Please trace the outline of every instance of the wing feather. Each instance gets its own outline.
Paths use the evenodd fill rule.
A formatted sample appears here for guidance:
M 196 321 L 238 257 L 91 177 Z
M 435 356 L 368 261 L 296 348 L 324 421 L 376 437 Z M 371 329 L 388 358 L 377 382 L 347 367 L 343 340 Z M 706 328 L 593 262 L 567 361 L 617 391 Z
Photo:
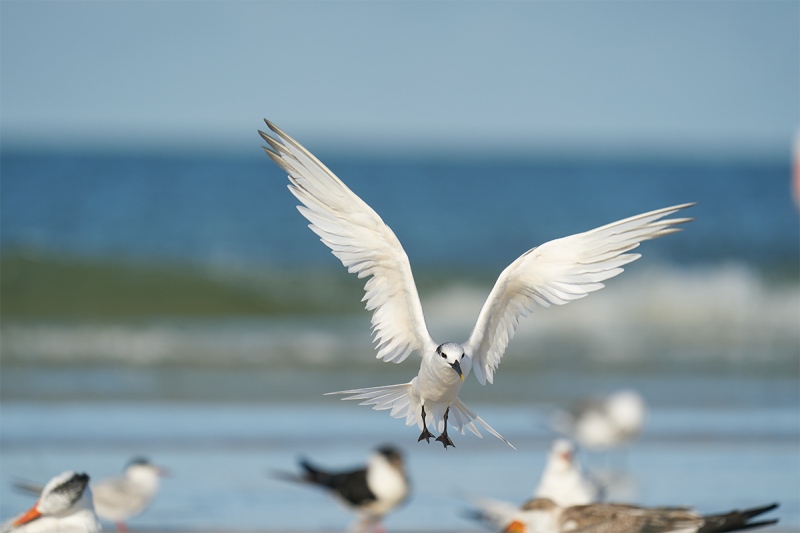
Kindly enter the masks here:
M 364 301 L 367 310 L 372 311 L 372 325 L 378 359 L 400 363 L 413 351 L 431 351 L 436 348 L 427 328 L 408 259 L 397 237 L 375 212 L 314 156 L 293 139 L 271 123 L 264 120 L 274 136 L 258 131 L 268 145 L 264 150 L 271 159 L 288 174 L 290 191 L 303 204 L 298 206 L 299 212 L 310 222 L 309 227 L 351 273 L 366 279 Z
M 689 203 L 660 209 L 625 219 L 582 233 L 548 242 L 523 254 L 502 272 L 481 311 L 472 333 L 465 346 L 472 357 L 474 374 L 481 384 L 493 381 L 493 375 L 521 318 L 531 312 L 536 305 L 547 308 L 553 305 L 562 305 L 605 287 L 603 282 L 621 273 L 624 266 L 640 257 L 639 253 L 628 253 L 642 242 L 679 231 L 677 225 L 689 222 L 691 218 L 663 218 L 695 204 Z

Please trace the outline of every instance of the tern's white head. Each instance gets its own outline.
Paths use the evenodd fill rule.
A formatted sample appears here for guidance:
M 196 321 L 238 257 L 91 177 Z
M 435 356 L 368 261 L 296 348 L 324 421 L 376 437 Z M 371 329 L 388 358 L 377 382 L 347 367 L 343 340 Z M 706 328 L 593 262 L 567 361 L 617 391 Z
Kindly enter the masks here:
M 560 471 L 565 471 L 574 468 L 574 458 L 575 448 L 572 442 L 566 439 L 558 439 L 553 443 L 548 460 L 548 466 Z
M 434 359 L 440 361 L 442 365 L 446 365 L 456 372 L 463 382 L 468 373 L 471 368 L 471 361 L 466 356 L 463 348 L 460 344 L 449 342 L 437 347 Z
M 144 458 L 134 458 L 126 467 L 124 473 L 126 478 L 137 486 L 145 490 L 156 491 L 159 485 L 159 478 L 163 477 L 167 474 L 164 469 L 152 463 Z
M 45 486 L 37 503 L 28 511 L 16 519 L 12 525 L 16 527 L 26 524 L 43 517 L 63 518 L 80 511 L 85 510 L 93 514 L 92 507 L 91 493 L 88 487 L 89 476 L 83 473 L 76 473 L 72 471 L 66 471 L 51 479 Z
M 630 390 L 621 390 L 608 397 L 608 412 L 614 423 L 624 434 L 633 434 L 637 432 L 645 421 L 646 413 L 646 406 L 644 400 L 637 392 Z
M 402 452 L 393 446 L 389 445 L 383 445 L 377 449 L 367 464 L 371 465 L 377 462 L 381 462 L 390 465 L 399 472 L 404 473 L 404 460 Z

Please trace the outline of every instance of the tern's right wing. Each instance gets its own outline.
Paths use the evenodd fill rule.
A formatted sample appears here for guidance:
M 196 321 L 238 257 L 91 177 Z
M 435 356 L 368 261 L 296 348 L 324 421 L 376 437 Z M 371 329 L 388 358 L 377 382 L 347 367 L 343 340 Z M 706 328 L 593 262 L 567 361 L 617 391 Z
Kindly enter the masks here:
M 350 272 L 357 273 L 359 278 L 370 277 L 365 286 L 366 309 L 373 311 L 372 323 L 378 350 L 377 357 L 386 361 L 402 362 L 413 349 L 421 354 L 435 350 L 435 344 L 427 329 L 418 295 L 407 256 L 396 236 L 375 212 L 315 157 L 293 139 L 270 122 L 265 120 L 269 129 L 276 135 L 277 139 L 261 131 L 260 135 L 271 147 L 263 147 L 271 159 L 289 174 L 289 190 L 304 204 L 297 209 L 311 222 L 309 226 L 344 264 Z

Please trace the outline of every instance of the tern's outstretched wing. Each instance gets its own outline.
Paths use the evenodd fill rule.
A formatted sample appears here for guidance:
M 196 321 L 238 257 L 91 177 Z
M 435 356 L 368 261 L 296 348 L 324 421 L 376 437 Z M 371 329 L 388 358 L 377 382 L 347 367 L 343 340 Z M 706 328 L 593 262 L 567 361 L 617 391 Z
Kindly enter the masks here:
M 551 241 L 526 252 L 507 267 L 501 274 L 483 307 L 466 347 L 473 360 L 473 371 L 480 384 L 493 381 L 493 373 L 500 361 L 521 317 L 526 315 L 538 304 L 547 309 L 552 304 L 562 305 L 604 287 L 602 282 L 621 273 L 624 265 L 638 259 L 641 255 L 625 253 L 635 248 L 643 241 L 680 231 L 676 225 L 693 220 L 689 218 L 663 219 L 665 217 L 694 204 L 688 203 L 650 212 L 615 222 L 590 231 Z
M 297 209 L 311 222 L 310 227 L 351 272 L 357 273 L 359 278 L 372 276 L 365 284 L 366 309 L 373 311 L 372 323 L 378 350 L 377 358 L 398 363 L 404 360 L 412 350 L 432 352 L 436 346 L 427 329 L 418 295 L 407 256 L 395 234 L 369 206 L 355 194 L 315 157 L 293 139 L 267 120 L 267 127 L 277 136 L 277 140 L 264 132 L 258 131 L 271 148 L 264 148 L 269 157 L 289 174 L 289 190 L 304 204 Z

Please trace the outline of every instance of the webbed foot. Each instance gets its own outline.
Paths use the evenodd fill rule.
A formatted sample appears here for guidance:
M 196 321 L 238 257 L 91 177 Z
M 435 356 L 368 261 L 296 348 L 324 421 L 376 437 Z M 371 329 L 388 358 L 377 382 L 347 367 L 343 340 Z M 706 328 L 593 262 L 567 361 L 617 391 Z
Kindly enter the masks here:
M 418 439 L 418 442 L 424 440 L 429 443 L 430 441 L 430 437 L 431 439 L 434 435 L 429 432 L 427 428 L 428 427 L 423 427 L 423 430 L 420 435 Z
M 449 446 L 455 447 L 454 443 L 452 441 L 447 434 L 447 433 L 446 429 L 440 436 L 435 439 L 436 441 L 441 442 L 442 442 L 445 449 Z

